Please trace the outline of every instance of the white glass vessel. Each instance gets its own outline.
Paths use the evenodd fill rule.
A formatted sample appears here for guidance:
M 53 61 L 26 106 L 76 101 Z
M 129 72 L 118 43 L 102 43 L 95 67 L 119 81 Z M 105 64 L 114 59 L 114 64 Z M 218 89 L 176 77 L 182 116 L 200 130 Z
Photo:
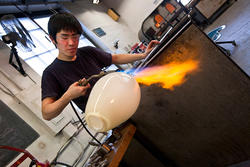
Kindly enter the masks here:
M 139 85 L 135 79 L 130 75 L 120 72 L 115 72 L 106 75 L 97 81 L 92 90 L 89 97 L 86 107 L 85 111 L 86 115 L 85 119 L 89 127 L 99 132 L 104 132 L 114 128 L 129 119 L 133 115 L 137 108 L 139 104 L 141 95 Z

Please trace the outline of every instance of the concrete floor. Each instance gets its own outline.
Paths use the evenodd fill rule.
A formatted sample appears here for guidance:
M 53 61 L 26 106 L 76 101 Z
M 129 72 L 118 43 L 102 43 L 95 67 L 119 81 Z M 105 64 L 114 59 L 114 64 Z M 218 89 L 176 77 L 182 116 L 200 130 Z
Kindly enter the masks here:
M 204 30 L 207 33 L 214 29 L 214 28 L 218 27 L 222 25 L 226 25 L 226 28 L 221 31 L 221 38 L 217 41 L 228 41 L 235 40 L 237 45 L 236 47 L 230 44 L 222 44 L 220 45 L 227 49 L 231 52 L 231 54 L 230 58 L 249 76 L 250 76 L 250 4 L 248 0 L 238 0 L 230 7 L 217 19 L 209 26 Z M 247 162 L 242 162 L 238 164 L 231 165 L 230 167 L 250 167 L 250 161 L 245 161 Z
M 209 32 L 215 28 L 220 26 L 222 25 L 226 25 L 226 28 L 221 31 L 222 36 L 221 37 L 218 41 L 228 41 L 235 40 L 237 44 L 236 48 L 230 44 L 222 44 L 220 45 L 227 49 L 231 51 L 231 56 L 230 56 L 235 63 L 240 66 L 241 69 L 250 76 L 250 4 L 248 0 L 238 0 L 230 7 L 218 18 L 209 26 L 204 30 L 206 33 Z

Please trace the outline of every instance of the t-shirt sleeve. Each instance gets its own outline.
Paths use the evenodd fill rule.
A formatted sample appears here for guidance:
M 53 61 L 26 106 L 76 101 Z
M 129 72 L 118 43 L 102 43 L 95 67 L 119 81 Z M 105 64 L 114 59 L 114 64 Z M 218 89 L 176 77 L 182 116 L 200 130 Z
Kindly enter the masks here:
M 96 63 L 97 62 L 99 66 L 103 68 L 104 67 L 110 66 L 112 63 L 112 57 L 111 53 L 106 52 L 99 48 L 95 48 L 95 47 L 88 46 L 87 49 L 90 54 L 92 58 L 96 59 Z
M 42 78 L 41 89 L 42 87 L 42 100 L 47 97 L 53 97 L 57 99 L 61 96 L 60 93 L 61 92 L 60 88 L 59 84 L 60 85 L 57 80 L 50 71 L 45 70 L 43 73 Z

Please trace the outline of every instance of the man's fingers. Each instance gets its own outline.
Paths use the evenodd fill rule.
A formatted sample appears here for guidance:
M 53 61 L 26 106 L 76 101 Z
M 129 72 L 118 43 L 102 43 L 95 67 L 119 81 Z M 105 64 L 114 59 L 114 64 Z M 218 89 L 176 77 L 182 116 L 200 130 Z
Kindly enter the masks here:
M 160 42 L 156 40 L 152 40 L 149 44 L 150 49 L 151 48 L 154 47 L 158 44 L 160 43 Z
M 86 79 L 84 77 L 82 80 L 81 78 L 78 82 L 78 85 L 81 86 L 87 86 L 85 85 L 89 83 L 86 83 Z
M 82 94 L 82 95 L 86 95 L 85 94 L 90 87 L 90 86 L 89 82 L 87 85 L 82 87 L 82 92 L 81 90 Z
M 90 84 L 88 83 L 84 86 L 87 88 L 91 87 L 90 86 Z

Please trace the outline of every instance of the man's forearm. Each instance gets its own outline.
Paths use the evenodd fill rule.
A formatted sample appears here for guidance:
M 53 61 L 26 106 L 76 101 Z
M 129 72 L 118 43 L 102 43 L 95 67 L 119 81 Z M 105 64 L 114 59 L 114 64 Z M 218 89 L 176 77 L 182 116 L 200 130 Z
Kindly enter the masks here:
M 148 45 L 144 53 L 132 54 L 112 54 L 112 63 L 115 64 L 124 64 L 133 62 L 139 60 L 146 58 L 147 55 L 152 51 L 154 47 L 160 43 L 160 42 L 156 40 L 152 40 Z
M 57 100 L 55 100 L 52 98 L 45 98 L 42 102 L 42 115 L 45 120 L 50 120 L 54 118 L 59 115 L 68 104 L 69 103 L 71 99 L 70 98 L 67 94 L 64 94 L 62 97 Z
M 112 63 L 115 64 L 123 64 L 130 63 L 135 61 L 140 60 L 146 57 L 148 55 L 145 53 L 139 53 L 137 54 L 112 54 Z

